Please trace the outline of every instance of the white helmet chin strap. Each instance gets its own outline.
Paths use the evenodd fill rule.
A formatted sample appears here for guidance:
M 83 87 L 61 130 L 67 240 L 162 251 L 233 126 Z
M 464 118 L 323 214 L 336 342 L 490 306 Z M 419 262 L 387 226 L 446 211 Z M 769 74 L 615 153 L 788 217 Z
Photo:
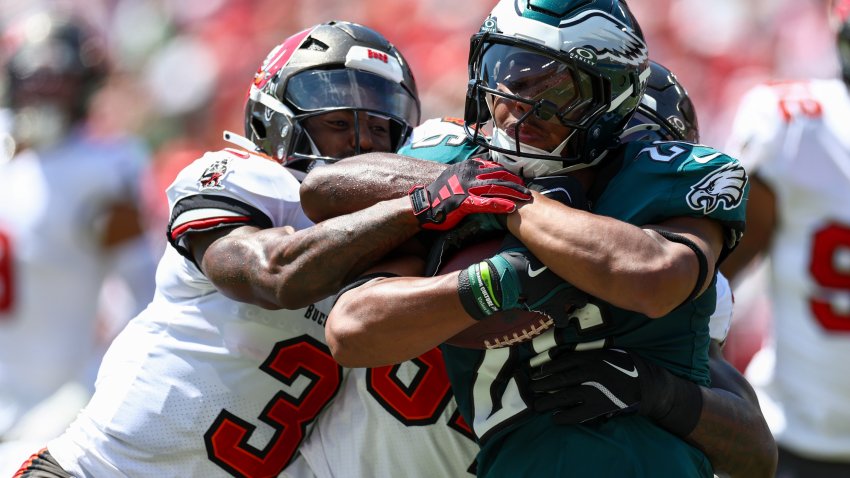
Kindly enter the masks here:
M 569 136 L 551 152 L 523 143 L 519 143 L 519 152 L 550 156 L 557 159 L 550 160 L 529 158 L 491 150 L 492 159 L 500 164 L 513 173 L 526 178 L 532 178 L 556 174 L 578 169 L 588 165 L 575 165 L 564 168 L 559 156 L 571 137 Z M 494 128 L 494 133 L 490 141 L 491 145 L 503 149 L 517 151 L 517 141 L 500 128 Z

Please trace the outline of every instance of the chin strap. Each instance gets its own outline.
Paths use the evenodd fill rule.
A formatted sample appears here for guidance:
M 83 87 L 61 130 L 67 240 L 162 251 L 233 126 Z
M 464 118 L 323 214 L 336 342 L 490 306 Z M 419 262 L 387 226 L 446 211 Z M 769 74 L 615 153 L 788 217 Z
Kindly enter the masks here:
M 661 127 L 655 124 L 639 124 L 625 130 L 620 134 L 619 138 L 623 139 L 635 133 L 646 131 L 660 131 Z
M 534 178 L 542 176 L 562 175 L 566 173 L 597 165 L 608 155 L 609 151 L 606 149 L 591 162 L 587 163 L 579 163 L 564 167 L 559 155 L 576 132 L 571 132 L 566 139 L 551 152 L 519 142 L 520 152 L 550 156 L 552 159 L 539 159 L 516 156 L 517 142 L 503 131 L 495 128 L 490 144 L 501 149 L 513 151 L 514 154 L 499 151 L 491 150 L 491 158 L 512 172 L 525 178 Z

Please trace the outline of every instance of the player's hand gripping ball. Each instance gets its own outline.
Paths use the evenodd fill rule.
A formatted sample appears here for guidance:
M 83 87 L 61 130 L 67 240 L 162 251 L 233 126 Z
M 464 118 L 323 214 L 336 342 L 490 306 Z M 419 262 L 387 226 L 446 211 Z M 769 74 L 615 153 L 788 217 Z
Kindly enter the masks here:
M 466 348 L 482 349 L 489 348 L 499 348 L 530 340 L 554 326 L 554 319 L 537 312 L 517 308 L 497 312 L 481 320 L 447 340 L 448 344 Z M 466 247 L 455 254 L 444 263 L 441 269 L 441 273 L 464 270 L 471 265 L 489 258 L 497 253 L 502 243 L 502 238 L 496 238 Z
M 542 263 L 515 238 L 509 234 L 502 237 L 464 246 L 440 266 L 439 274 L 458 270 L 458 293 L 465 310 L 479 322 L 447 340 L 448 344 L 468 348 L 498 348 L 512 345 L 530 340 L 557 326 L 566 326 L 572 319 L 575 311 L 586 305 L 588 297 L 581 291 L 563 280 Z M 568 177 L 550 177 L 537 180 L 529 187 L 551 198 L 575 208 L 586 209 L 586 201 L 576 181 Z

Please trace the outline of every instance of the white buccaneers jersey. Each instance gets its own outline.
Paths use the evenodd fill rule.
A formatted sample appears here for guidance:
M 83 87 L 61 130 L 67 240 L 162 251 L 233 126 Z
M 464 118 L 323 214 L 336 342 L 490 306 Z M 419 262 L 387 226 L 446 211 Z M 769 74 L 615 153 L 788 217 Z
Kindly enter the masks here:
M 0 162 L 0 440 L 22 416 L 68 381 L 85 378 L 80 374 L 93 358 L 98 297 L 105 273 L 109 271 L 112 259 L 101 245 L 102 217 L 115 203 L 134 199 L 140 170 L 146 162 L 146 152 L 137 142 L 124 140 L 95 141 L 80 133 L 75 133 L 54 147 L 40 151 L 24 150 L 8 162 Z
M 727 279 L 723 274 L 718 272 L 716 280 L 716 307 L 714 313 L 710 316 L 709 323 L 709 330 L 710 338 L 720 343 L 724 343 L 728 335 L 731 325 L 733 314 L 734 299 L 730 285 Z
M 849 460 L 850 456 L 850 376 L 843 367 L 850 362 L 850 99 L 846 85 L 837 79 L 802 82 L 780 83 L 755 88 L 745 98 L 734 126 L 731 154 L 737 155 L 751 173 L 765 182 L 775 194 L 778 223 L 769 253 L 772 266 L 770 292 L 774 323 L 774 335 L 766 352 L 754 361 L 748 375 L 757 387 L 765 414 L 779 443 L 806 456 Z M 775 361 L 764 359 L 775 353 Z
M 344 380 L 340 396 L 323 412 L 300 452 L 311 473 L 305 473 L 303 462 L 286 470 L 286 477 L 301 478 L 306 476 L 329 477 L 411 478 L 452 477 L 473 477 L 478 446 L 470 429 L 460 416 L 451 389 L 440 349 L 434 349 L 419 357 L 397 365 L 368 369 L 351 369 Z
M 288 225 L 298 230 L 312 225 L 301 210 L 298 195 L 299 183 L 286 169 L 271 160 L 236 150 L 209 153 L 185 168 L 167 191 L 171 215 L 169 234 L 171 241 L 157 269 L 157 289 L 153 302 L 123 330 L 110 347 L 99 370 L 94 397 L 64 435 L 48 444 L 48 449 L 63 467 L 78 477 L 209 477 L 228 476 L 265 477 L 278 475 L 288 463 L 319 412 L 337 394 L 342 378 L 342 368 L 334 362 L 324 342 L 324 323 L 329 307 L 328 300 L 297 311 L 272 311 L 229 299 L 220 293 L 188 257 L 182 240 L 188 232 L 248 224 L 266 228 Z

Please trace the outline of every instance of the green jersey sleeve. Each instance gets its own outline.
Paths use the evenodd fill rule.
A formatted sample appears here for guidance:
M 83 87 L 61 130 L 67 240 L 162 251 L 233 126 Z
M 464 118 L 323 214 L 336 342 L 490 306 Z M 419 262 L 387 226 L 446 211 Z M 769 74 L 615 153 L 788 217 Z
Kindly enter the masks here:
M 745 209 L 749 187 L 747 174 L 739 161 L 710 147 L 681 142 L 635 142 L 627 144 L 624 148 L 620 170 L 612 178 L 594 204 L 593 212 L 617 218 L 636 225 L 656 224 L 670 218 L 683 216 L 711 218 L 721 223 L 725 230 L 726 249 L 731 249 L 736 245 L 745 228 Z

